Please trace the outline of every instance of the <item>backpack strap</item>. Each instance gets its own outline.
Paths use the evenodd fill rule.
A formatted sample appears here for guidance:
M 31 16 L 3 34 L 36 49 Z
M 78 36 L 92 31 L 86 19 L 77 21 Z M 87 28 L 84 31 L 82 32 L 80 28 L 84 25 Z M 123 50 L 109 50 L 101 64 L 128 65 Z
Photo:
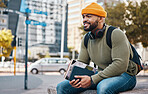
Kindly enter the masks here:
M 87 50 L 88 45 L 89 35 L 89 31 L 85 36 L 84 41 L 84 45 L 86 48 Z M 96 69 L 96 64 L 94 62 L 94 66 Z M 90 56 L 89 59 L 90 60 L 91 60 Z
M 88 45 L 89 35 L 89 31 L 85 36 L 84 41 L 84 45 L 86 48 L 87 50 Z
M 111 35 L 113 30 L 117 28 L 116 27 L 110 26 L 107 31 L 106 38 L 106 42 L 109 47 L 112 48 Z

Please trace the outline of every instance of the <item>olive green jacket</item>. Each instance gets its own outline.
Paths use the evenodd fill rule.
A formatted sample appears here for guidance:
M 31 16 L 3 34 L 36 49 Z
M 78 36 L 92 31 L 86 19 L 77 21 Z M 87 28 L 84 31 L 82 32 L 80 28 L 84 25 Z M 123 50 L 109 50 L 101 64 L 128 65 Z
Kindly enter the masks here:
M 83 63 L 89 64 L 90 60 L 89 61 L 89 57 L 93 63 L 94 62 L 98 67 L 98 73 L 94 75 L 91 76 L 93 82 L 96 84 L 98 83 L 103 79 L 120 75 L 125 72 L 126 72 L 131 75 L 136 75 L 137 71 L 137 65 L 133 62 L 129 60 L 130 54 L 131 52 L 131 56 L 133 54 L 128 40 L 125 34 L 119 29 L 114 29 L 111 36 L 112 48 L 109 47 L 106 42 L 106 33 L 109 26 L 107 25 L 106 29 L 102 38 L 93 39 L 89 39 L 88 43 L 88 47 L 86 48 L 84 45 L 84 36 L 81 43 L 80 55 L 79 53 L 78 61 L 85 62 Z

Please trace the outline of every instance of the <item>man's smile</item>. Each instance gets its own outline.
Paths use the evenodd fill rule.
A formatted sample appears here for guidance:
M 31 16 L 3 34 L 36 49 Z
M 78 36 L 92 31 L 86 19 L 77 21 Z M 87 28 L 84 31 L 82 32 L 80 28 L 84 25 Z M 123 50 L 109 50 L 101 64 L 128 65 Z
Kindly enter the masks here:
M 90 24 L 89 22 L 84 22 L 83 25 L 84 23 L 84 28 L 88 27 Z

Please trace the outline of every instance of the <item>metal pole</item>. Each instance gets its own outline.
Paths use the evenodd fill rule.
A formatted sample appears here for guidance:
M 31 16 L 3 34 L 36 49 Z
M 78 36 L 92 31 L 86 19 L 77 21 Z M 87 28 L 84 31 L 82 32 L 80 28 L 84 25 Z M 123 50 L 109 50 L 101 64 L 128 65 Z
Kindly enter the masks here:
M 16 74 L 16 45 L 14 48 L 14 77 Z
M 25 80 L 24 84 L 25 82 L 24 86 L 25 84 L 24 88 L 25 90 L 29 88 L 27 88 L 28 77 L 27 73 L 27 69 L 28 55 L 28 23 L 26 23 L 26 41 L 25 54 Z M 28 13 L 26 13 L 26 21 L 30 20 L 29 19 Z
M 61 58 L 63 58 L 63 54 L 64 46 L 64 37 L 65 25 L 65 7 L 66 1 L 64 0 L 63 3 L 63 15 L 62 26 L 62 30 L 61 43 Z

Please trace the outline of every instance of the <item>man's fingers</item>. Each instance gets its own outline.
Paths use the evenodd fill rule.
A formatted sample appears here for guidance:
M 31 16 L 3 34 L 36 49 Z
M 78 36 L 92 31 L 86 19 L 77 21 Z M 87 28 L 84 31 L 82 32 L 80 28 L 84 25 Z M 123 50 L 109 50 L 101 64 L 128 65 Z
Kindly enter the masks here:
M 72 84 L 76 85 L 79 81 L 79 79 L 78 79 Z
M 70 85 L 76 85 L 79 81 L 79 79 L 76 80 L 74 79 L 68 83 L 72 84 Z
M 75 82 L 75 79 L 74 79 L 68 83 L 72 84 L 71 85 Z
M 79 77 L 78 75 L 73 77 L 77 78 L 84 78 L 86 76 L 80 76 Z
M 70 83 L 73 87 L 78 88 L 83 87 L 81 88 L 86 88 L 90 87 L 91 83 L 91 78 L 88 76 L 84 76 L 86 75 L 82 76 L 76 76 L 74 77 L 79 79 L 70 81 Z
M 79 79 L 75 80 L 75 79 L 69 82 L 72 86 L 72 87 L 79 88 L 81 87 L 81 82 L 80 84 Z
M 79 88 L 81 84 L 80 82 L 76 84 L 75 87 Z

